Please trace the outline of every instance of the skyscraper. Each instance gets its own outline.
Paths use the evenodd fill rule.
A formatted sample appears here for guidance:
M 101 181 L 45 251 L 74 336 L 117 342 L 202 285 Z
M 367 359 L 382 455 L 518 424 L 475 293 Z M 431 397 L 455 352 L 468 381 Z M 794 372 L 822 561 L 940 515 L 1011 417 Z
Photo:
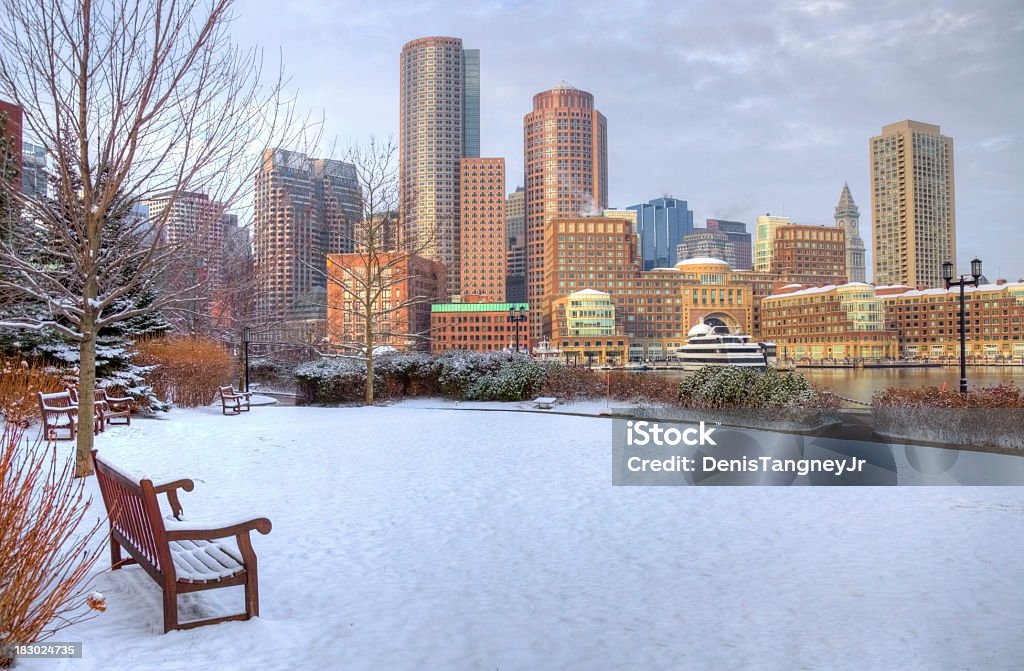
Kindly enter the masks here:
M 697 258 L 709 258 L 722 260 L 729 264 L 730 268 L 736 269 L 737 263 L 736 244 L 729 239 L 728 234 L 717 230 L 695 228 L 693 232 L 684 236 L 682 241 L 677 247 L 677 259 L 680 261 Z
M 525 188 L 521 186 L 508 195 L 506 209 L 506 234 L 509 248 L 526 248 L 525 199 Z
M 881 135 L 870 138 L 874 268 L 874 282 L 878 285 L 904 285 L 914 287 L 943 287 L 942 264 L 947 259 L 956 264 L 953 138 L 941 135 L 939 126 L 906 120 L 884 126 Z
M 774 250 L 775 231 L 779 226 L 791 224 L 788 217 L 773 216 L 769 213 L 758 216 L 756 226 L 756 236 L 754 252 L 754 271 L 762 273 L 771 272 L 773 250 Z
M 753 260 L 751 234 L 747 232 L 745 223 L 736 221 L 713 219 L 706 219 L 706 230 L 725 233 L 729 242 L 734 245 L 735 253 L 735 261 L 734 270 L 751 270 L 753 266 Z
M 201 272 L 202 280 L 213 286 L 219 282 L 223 245 L 223 232 L 221 221 L 225 213 L 224 205 L 211 200 L 207 194 L 194 192 L 170 192 L 157 195 L 142 204 L 147 207 L 150 221 L 158 226 L 164 240 L 168 245 L 186 247 L 189 253 L 181 257 L 191 273 Z M 196 277 L 185 281 L 196 282 Z
M 640 249 L 643 260 L 643 270 L 673 267 L 677 260 L 677 247 L 682 241 L 683 237 L 693 232 L 693 212 L 689 210 L 687 201 L 668 197 L 651 200 L 646 204 L 634 205 L 626 208 L 637 212 L 637 228 L 640 238 Z
M 851 195 L 848 184 L 844 183 L 844 187 L 838 204 L 835 209 L 835 226 L 845 231 L 846 259 L 847 275 L 850 282 L 866 282 L 865 249 L 864 243 L 859 234 L 859 210 Z
M 460 160 L 467 157 L 478 157 L 480 149 L 480 128 L 479 117 L 480 93 L 479 50 L 463 50 L 462 39 L 450 37 L 425 37 L 408 42 L 402 49 L 400 63 L 400 117 L 399 172 L 402 226 L 424 256 L 445 263 L 448 275 L 448 294 L 460 294 L 460 226 L 459 222 Z
M 460 254 L 462 294 L 479 297 L 482 301 L 495 303 L 504 302 L 506 293 L 506 265 L 505 162 L 503 158 L 464 158 L 461 167 L 461 236 L 462 248 Z
M 324 319 L 326 312 L 326 255 L 353 251 L 352 231 L 361 214 L 355 165 L 339 161 L 310 159 L 306 154 L 271 148 L 264 153 L 263 165 L 257 177 L 254 218 L 255 273 L 260 289 L 257 311 L 263 317 L 284 320 Z
M 533 99 L 533 111 L 524 116 L 524 148 L 527 255 L 527 292 L 531 310 L 541 311 L 543 317 L 549 317 L 544 295 L 545 227 L 552 218 L 599 214 L 607 205 L 608 182 L 607 175 L 607 120 L 594 106 L 594 95 L 563 82 L 552 89 L 536 94 Z M 544 319 L 530 319 L 531 336 L 535 342 L 541 340 Z

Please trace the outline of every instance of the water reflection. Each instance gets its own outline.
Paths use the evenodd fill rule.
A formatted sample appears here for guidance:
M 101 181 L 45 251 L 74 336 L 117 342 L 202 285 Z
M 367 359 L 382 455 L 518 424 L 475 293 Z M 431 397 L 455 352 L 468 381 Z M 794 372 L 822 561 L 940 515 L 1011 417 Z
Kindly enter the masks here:
M 842 369 L 800 368 L 796 370 L 818 387 L 829 389 L 848 397 L 869 401 L 874 392 L 892 387 L 909 388 L 924 386 L 940 386 L 945 382 L 949 390 L 956 391 L 959 386 L 959 367 L 924 368 Z M 986 386 L 1011 382 L 1024 387 L 1024 366 L 1009 367 L 969 367 L 967 373 L 969 386 Z M 690 373 L 676 370 L 643 373 L 668 376 L 681 379 Z

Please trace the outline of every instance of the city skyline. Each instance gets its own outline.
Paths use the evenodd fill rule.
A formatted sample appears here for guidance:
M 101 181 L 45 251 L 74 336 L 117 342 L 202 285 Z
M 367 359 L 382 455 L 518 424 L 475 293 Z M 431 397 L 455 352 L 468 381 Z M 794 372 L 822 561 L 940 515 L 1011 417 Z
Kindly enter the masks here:
M 339 147 L 375 135 L 398 135 L 398 55 L 404 42 L 426 36 L 449 35 L 481 49 L 481 155 L 507 157 L 508 191 L 522 183 L 522 116 L 529 112 L 532 96 L 564 80 L 592 93 L 608 119 L 609 205 L 618 208 L 666 195 L 688 200 L 697 221 L 717 217 L 753 223 L 759 213 L 783 214 L 798 223 L 831 225 L 836 192 L 846 181 L 858 202 L 869 201 L 869 140 L 881 126 L 907 118 L 938 125 L 956 141 L 958 249 L 961 260 L 980 255 L 988 273 L 1015 279 L 1023 273 L 1020 250 L 1004 244 L 1013 232 L 1009 213 L 1024 180 L 1024 167 L 1018 159 L 1022 141 L 1016 120 L 1024 106 L 1022 74 L 1013 67 L 1024 57 L 1024 11 L 1008 1 L 964 9 L 867 6 L 828 1 L 704 7 L 587 5 L 587 12 L 573 4 L 444 5 L 392 3 L 347 6 L 336 12 L 300 2 L 265 3 L 249 2 L 233 26 L 237 39 L 281 49 L 302 107 L 325 112 L 327 138 L 337 138 Z M 359 62 L 359 67 L 325 69 L 320 63 Z M 679 35 L 699 35 L 701 41 L 687 45 Z M 1001 105 L 973 105 L 983 99 L 1000 99 Z M 869 233 L 872 224 L 864 215 L 860 229 Z

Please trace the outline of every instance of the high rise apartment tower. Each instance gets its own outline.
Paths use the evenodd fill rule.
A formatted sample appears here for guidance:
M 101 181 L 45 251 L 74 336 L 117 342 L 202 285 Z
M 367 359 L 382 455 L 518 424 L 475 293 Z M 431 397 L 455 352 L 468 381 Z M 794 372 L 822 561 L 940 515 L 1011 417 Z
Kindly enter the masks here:
M 425 257 L 439 261 L 447 266 L 448 294 L 460 294 L 460 207 L 460 159 L 480 156 L 480 87 L 479 50 L 463 50 L 462 40 L 454 37 L 425 37 L 408 42 L 402 49 L 400 61 L 400 131 L 399 154 L 400 205 L 403 229 Z
M 461 238 L 462 246 L 460 255 L 462 292 L 463 297 L 473 296 L 485 302 L 501 303 L 505 301 L 506 289 L 506 227 L 505 162 L 503 158 L 467 158 L 462 160 L 461 171 Z
M 593 95 L 563 82 L 553 89 L 536 94 L 533 99 L 533 111 L 524 117 L 524 149 L 527 252 L 527 293 L 531 310 L 546 313 L 549 308 L 544 295 L 545 227 L 552 218 L 597 215 L 607 206 L 608 181 L 607 160 L 607 122 L 605 117 L 595 109 Z M 537 342 L 543 334 L 543 319 L 530 319 L 531 337 Z
M 341 161 L 311 159 L 304 154 L 272 148 L 264 153 L 263 165 L 257 177 L 254 218 L 254 269 L 260 289 L 257 310 L 263 317 L 284 320 L 324 319 L 326 314 L 326 254 L 353 252 L 353 230 L 361 215 L 355 166 Z
M 956 264 L 953 138 L 941 135 L 939 126 L 906 120 L 884 126 L 880 135 L 871 138 L 871 192 L 872 200 L 874 281 L 876 285 L 902 285 L 916 287 L 943 287 L 942 264 L 947 259 Z

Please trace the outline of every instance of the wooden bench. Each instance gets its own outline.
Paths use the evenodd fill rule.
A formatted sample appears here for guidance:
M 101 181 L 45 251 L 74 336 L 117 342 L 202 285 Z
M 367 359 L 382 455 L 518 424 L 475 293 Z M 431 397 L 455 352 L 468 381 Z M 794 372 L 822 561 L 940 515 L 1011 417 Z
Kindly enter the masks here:
M 65 392 L 46 393 L 38 392 L 40 410 L 43 426 L 43 435 L 46 440 L 58 440 L 57 430 L 65 430 L 69 432 L 68 440 L 74 440 L 76 436 L 78 408 L 77 404 L 72 402 L 72 396 L 70 392 Z
M 236 391 L 230 386 L 220 386 L 219 391 L 222 407 L 222 411 L 223 415 L 236 414 L 243 412 L 248 412 L 251 408 L 251 392 Z
M 271 531 L 271 522 L 263 517 L 221 526 L 191 525 L 182 521 L 182 509 L 176 490 L 193 491 L 194 483 L 189 478 L 156 485 L 148 478 L 136 479 L 99 458 L 95 449 L 92 454 L 96 475 L 109 519 L 111 564 L 114 571 L 127 564 L 137 563 L 162 587 L 164 632 L 232 620 L 246 620 L 259 614 L 257 559 L 250 540 L 250 531 L 255 530 L 265 535 Z M 177 595 L 230 586 L 245 586 L 245 613 L 180 623 L 178 619 Z M 157 494 L 165 494 L 173 517 L 163 518 L 157 498 Z M 126 550 L 132 557 L 122 559 L 121 549 Z
M 533 400 L 534 408 L 539 409 L 551 409 L 558 401 L 557 397 L 540 397 Z
M 98 389 L 94 399 L 94 434 L 98 434 L 104 430 L 106 423 L 105 419 L 107 410 L 107 406 L 106 402 L 100 399 Z M 69 395 L 73 404 L 77 406 L 79 403 L 78 387 L 71 385 L 67 385 L 66 390 Z
M 131 425 L 131 398 L 127 397 L 114 397 L 109 395 L 105 389 L 96 389 L 96 402 L 104 404 L 103 416 L 108 425 L 112 423 L 114 419 L 121 418 L 125 419 L 125 425 Z

